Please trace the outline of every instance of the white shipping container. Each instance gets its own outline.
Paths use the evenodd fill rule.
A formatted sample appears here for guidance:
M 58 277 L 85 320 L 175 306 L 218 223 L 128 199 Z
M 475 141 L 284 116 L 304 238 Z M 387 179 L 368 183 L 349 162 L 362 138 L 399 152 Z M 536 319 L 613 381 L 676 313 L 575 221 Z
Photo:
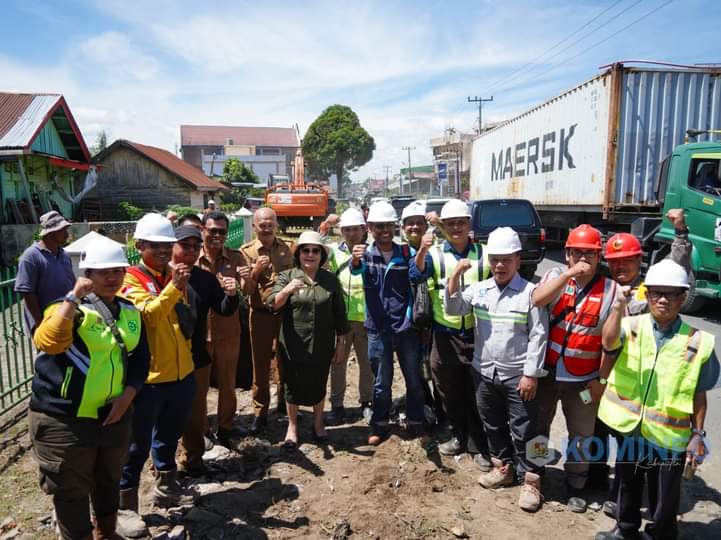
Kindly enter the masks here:
M 471 196 L 475 199 L 504 198 L 525 198 L 542 210 L 614 213 L 627 210 L 653 209 L 658 206 L 653 189 L 659 163 L 677 145 L 683 143 L 686 128 L 721 128 L 721 69 L 639 69 L 617 65 L 598 76 L 506 122 L 476 138 L 473 143 L 471 170 Z M 709 139 L 704 135 L 697 140 Z

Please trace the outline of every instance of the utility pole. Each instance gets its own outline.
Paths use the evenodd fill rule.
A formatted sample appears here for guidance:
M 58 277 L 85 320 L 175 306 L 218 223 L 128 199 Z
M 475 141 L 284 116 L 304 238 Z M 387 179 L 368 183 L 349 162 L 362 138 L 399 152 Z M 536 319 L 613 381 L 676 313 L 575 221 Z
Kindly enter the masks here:
M 467 98 L 469 103 L 478 103 L 478 133 L 480 136 L 482 129 L 482 110 L 483 102 L 489 102 L 493 101 L 493 95 L 489 98 L 480 98 L 477 96 L 472 99 L 470 96 Z
M 401 149 L 408 151 L 408 164 L 409 186 L 409 192 L 412 188 L 412 173 L 411 154 L 411 150 L 415 150 L 415 147 L 406 146 Z M 402 183 L 402 175 L 401 173 L 400 188 L 400 194 L 403 194 Z
M 386 175 L 385 184 L 385 188 L 386 196 L 390 195 L 389 194 L 389 172 L 391 168 L 391 166 L 386 165 L 382 167 L 385 171 Z

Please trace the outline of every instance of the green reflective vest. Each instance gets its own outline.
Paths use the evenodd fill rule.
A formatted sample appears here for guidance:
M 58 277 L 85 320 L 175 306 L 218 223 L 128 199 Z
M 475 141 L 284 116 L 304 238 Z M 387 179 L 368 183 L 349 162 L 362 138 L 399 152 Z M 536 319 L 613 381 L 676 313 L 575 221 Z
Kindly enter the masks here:
M 431 295 L 434 322 L 453 329 L 472 329 L 474 325 L 474 317 L 472 313 L 463 317 L 447 314 L 444 308 L 443 299 L 446 278 L 452 274 L 458 261 L 452 252 L 444 251 L 442 244 L 431 248 L 430 252 L 433 262 L 433 277 L 428 282 L 430 297 Z M 467 258 L 471 261 L 472 265 L 461 277 L 461 289 L 486 279 L 490 274 L 490 267 L 484 245 L 479 244 L 472 244 Z
M 691 419 L 694 398 L 702 366 L 710 357 L 714 349 L 714 336 L 683 323 L 676 335 L 657 350 L 651 314 L 623 318 L 622 327 L 626 337 L 623 348 L 608 379 L 607 387 L 599 406 L 598 417 L 611 428 L 623 433 L 630 433 L 640 425 L 640 432 L 643 437 L 661 447 L 680 452 L 684 451 L 691 435 Z
M 79 372 L 73 375 L 73 369 L 86 369 L 77 417 L 98 418 L 97 409 L 123 393 L 125 385 L 125 367 L 121 352 L 110 329 L 105 323 L 101 315 L 86 304 L 82 304 L 78 307 L 83 313 L 84 317 L 75 331 L 77 336 L 86 345 L 81 349 L 74 344 L 64 354 L 70 358 L 75 365 L 68 367 L 61 391 L 61 395 L 66 392 L 72 376 L 80 376 Z M 116 324 L 129 353 L 137 347 L 141 333 L 141 313 L 131 306 L 120 303 L 120 313 Z
M 348 319 L 351 321 L 364 322 L 366 317 L 365 302 L 365 297 L 363 285 L 363 278 L 361 274 L 355 275 L 351 274 L 350 264 L 351 254 L 347 249 L 342 249 L 338 246 L 333 246 L 329 260 L 329 269 L 337 275 L 342 287 Z

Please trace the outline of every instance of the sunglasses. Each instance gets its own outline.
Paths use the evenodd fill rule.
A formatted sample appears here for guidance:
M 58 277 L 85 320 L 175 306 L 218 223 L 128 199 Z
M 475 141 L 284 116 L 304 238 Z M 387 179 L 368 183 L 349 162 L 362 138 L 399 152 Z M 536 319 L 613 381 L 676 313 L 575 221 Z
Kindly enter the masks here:
M 227 229 L 210 228 L 206 228 L 207 233 L 212 236 L 214 235 L 223 236 L 227 235 Z
M 667 300 L 672 301 L 677 299 L 687 292 L 682 290 L 670 291 L 649 290 L 651 289 L 647 290 L 647 295 L 650 300 L 655 301 L 659 300 L 661 297 L 665 297 Z
M 584 257 L 588 259 L 595 258 L 599 256 L 599 252 L 595 250 L 581 250 L 573 248 L 569 250 L 570 255 L 575 258 L 579 258 Z
M 173 243 L 161 242 L 157 242 L 145 241 L 146 245 L 151 249 L 156 250 L 161 250 L 172 249 Z
M 321 248 L 302 248 L 300 253 L 306 254 L 310 254 L 317 255 L 321 253 Z

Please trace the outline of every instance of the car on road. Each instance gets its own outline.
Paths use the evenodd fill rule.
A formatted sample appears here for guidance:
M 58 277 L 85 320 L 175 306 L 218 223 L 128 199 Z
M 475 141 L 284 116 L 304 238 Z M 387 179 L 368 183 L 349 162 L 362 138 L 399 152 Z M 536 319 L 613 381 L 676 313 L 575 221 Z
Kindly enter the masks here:
M 515 230 L 518 234 L 522 243 L 521 264 L 520 274 L 526 279 L 531 280 L 534 276 L 538 265 L 543 259 L 546 252 L 545 239 L 546 235 L 538 213 L 530 201 L 523 199 L 490 199 L 486 200 L 471 201 L 472 227 L 474 241 L 485 244 L 491 231 L 499 227 L 507 226 Z

